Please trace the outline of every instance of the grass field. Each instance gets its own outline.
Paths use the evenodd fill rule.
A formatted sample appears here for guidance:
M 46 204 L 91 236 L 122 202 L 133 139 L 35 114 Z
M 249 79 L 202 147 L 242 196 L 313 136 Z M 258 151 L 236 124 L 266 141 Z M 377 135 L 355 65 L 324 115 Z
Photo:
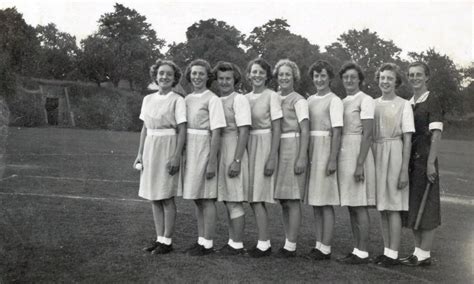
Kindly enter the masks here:
M 188 257 L 182 251 L 196 241 L 197 231 L 192 202 L 178 199 L 178 212 L 173 253 L 163 256 L 155 256 L 143 253 L 140 248 L 155 236 L 150 205 L 137 197 L 138 185 L 138 173 L 131 168 L 138 142 L 138 133 L 47 128 L 10 128 L 6 153 L 0 161 L 0 170 L 4 165 L 3 178 L 0 172 L 0 283 L 55 282 L 267 282 L 379 282 L 383 281 L 402 282 L 437 282 L 470 283 L 474 282 L 473 263 L 473 221 L 474 146 L 472 142 L 448 140 L 443 141 L 440 157 L 443 198 L 442 208 L 443 224 L 439 230 L 432 253 L 434 261 L 432 267 L 422 268 L 395 267 L 388 269 L 372 265 L 354 266 L 341 265 L 334 260 L 352 250 L 352 238 L 346 209 L 338 207 L 333 248 L 333 260 L 326 262 L 314 262 L 298 257 L 293 259 L 234 257 L 223 257 L 215 254 L 204 257 Z M 298 246 L 298 255 L 308 252 L 314 244 L 311 208 L 304 206 L 303 219 Z M 272 246 L 275 251 L 283 245 L 284 238 L 279 205 L 270 205 Z M 378 223 L 378 213 L 372 210 L 371 241 L 369 251 L 373 256 L 382 252 L 383 244 Z M 218 203 L 219 214 L 215 244 L 218 249 L 227 242 L 227 232 L 224 207 Z M 244 243 L 248 248 L 256 243 L 256 231 L 252 211 L 246 205 L 247 221 Z M 402 257 L 412 251 L 412 238 L 409 231 L 404 231 L 401 250 Z

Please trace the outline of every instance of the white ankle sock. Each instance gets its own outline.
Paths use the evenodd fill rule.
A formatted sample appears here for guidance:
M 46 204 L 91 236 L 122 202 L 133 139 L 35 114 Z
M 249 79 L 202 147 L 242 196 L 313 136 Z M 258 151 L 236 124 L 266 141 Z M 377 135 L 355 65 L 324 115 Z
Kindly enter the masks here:
M 162 243 L 166 245 L 171 245 L 172 241 L 172 238 L 170 238 L 162 237 L 161 239 L 161 243 Z
M 285 241 L 284 249 L 286 249 L 288 251 L 296 251 L 296 242 L 290 242 L 287 238 Z
M 430 251 L 427 251 L 420 249 L 419 248 L 417 254 L 414 255 L 417 256 L 418 261 L 420 261 L 424 260 L 428 258 L 430 258 Z
M 205 247 L 203 248 L 209 249 L 213 247 L 213 240 L 208 240 L 203 238 L 203 243 L 201 244 Z
M 368 252 L 359 250 L 360 249 L 354 248 L 354 251 L 352 253 L 360 258 L 364 259 L 368 257 L 369 256 Z
M 162 239 L 163 237 L 162 236 L 158 236 L 156 241 L 160 243 L 163 243 Z
M 202 237 L 198 237 L 198 242 L 197 242 L 199 245 L 203 245 L 204 238 Z
M 388 256 L 389 251 L 388 253 L 389 249 L 389 248 L 384 247 L 384 251 L 383 255 Z
M 419 248 L 417 247 L 415 247 L 413 254 L 413 255 L 417 256 L 419 251 Z
M 261 241 L 259 240 L 257 244 L 257 248 L 262 251 L 266 251 L 267 250 L 271 247 L 270 240 L 265 241 Z
M 243 242 L 236 242 L 231 239 L 229 239 L 228 244 L 228 245 L 234 249 L 242 249 L 243 247 Z
M 317 241 L 315 247 L 315 248 L 319 250 L 321 246 L 321 242 Z
M 398 251 L 390 250 L 392 249 L 387 249 L 387 254 L 384 254 L 388 257 L 392 259 L 397 259 L 398 257 Z
M 321 245 L 319 249 L 323 254 L 327 255 L 331 253 L 331 246 L 324 245 L 322 242 Z

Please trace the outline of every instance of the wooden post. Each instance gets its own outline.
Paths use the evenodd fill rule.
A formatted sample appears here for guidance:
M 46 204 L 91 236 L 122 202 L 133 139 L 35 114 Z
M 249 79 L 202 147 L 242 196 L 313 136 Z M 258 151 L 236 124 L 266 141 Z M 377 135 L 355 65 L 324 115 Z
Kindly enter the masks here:
M 45 118 L 45 122 L 47 126 L 49 124 L 48 119 L 48 113 L 46 109 L 46 97 L 44 93 L 43 85 L 40 84 L 39 87 L 40 88 L 41 100 L 43 107 Z
M 68 87 L 65 87 L 64 89 L 66 101 L 67 111 L 69 115 L 69 120 L 72 127 L 75 127 L 75 124 L 74 115 L 71 109 L 70 100 L 69 101 Z

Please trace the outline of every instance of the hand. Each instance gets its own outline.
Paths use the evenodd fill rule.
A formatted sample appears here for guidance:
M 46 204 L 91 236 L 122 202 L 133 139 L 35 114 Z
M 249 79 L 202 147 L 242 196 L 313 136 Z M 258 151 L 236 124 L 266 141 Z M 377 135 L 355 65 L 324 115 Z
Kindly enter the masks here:
M 305 172 L 305 171 L 307 164 L 307 158 L 305 157 L 301 158 L 299 158 L 297 159 L 295 164 L 294 171 L 295 175 L 299 175 Z
M 180 166 L 180 157 L 179 155 L 175 155 L 167 162 L 166 167 L 169 174 L 172 175 L 176 174 L 179 170 Z
M 336 160 L 329 160 L 327 166 L 326 171 L 326 175 L 329 176 L 335 173 L 336 171 L 336 169 L 337 165 Z
M 241 164 L 237 162 L 234 160 L 230 165 L 228 171 L 228 176 L 231 178 L 237 177 L 240 173 L 241 169 Z
M 206 179 L 213 179 L 211 178 L 215 177 L 217 169 L 216 162 L 211 162 L 209 161 L 206 168 Z
M 405 188 L 408 184 L 408 171 L 406 170 L 402 170 L 399 176 L 398 185 L 398 189 L 401 190 Z
M 364 169 L 363 165 L 357 165 L 355 170 L 354 177 L 356 182 L 363 182 L 365 178 L 364 173 Z
M 272 176 L 276 166 L 276 162 L 275 159 L 268 159 L 265 165 L 264 174 L 266 176 Z
M 135 168 L 136 170 L 136 166 L 138 163 L 142 164 L 142 168 L 143 167 L 142 156 L 140 155 L 138 155 L 135 160 L 132 166 L 134 170 Z M 142 169 L 143 171 L 143 168 Z
M 430 183 L 434 183 L 436 179 L 437 175 L 435 165 L 432 163 L 428 163 L 427 168 L 427 176 L 428 180 Z

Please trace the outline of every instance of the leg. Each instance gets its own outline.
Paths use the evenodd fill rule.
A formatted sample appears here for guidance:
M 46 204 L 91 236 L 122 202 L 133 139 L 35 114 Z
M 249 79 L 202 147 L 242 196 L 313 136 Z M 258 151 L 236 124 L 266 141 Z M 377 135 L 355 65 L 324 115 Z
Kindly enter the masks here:
M 261 241 L 265 241 L 269 240 L 268 227 L 268 222 L 267 211 L 264 203 L 262 202 L 253 202 L 255 203 L 250 203 L 252 209 L 253 209 L 256 219 L 257 226 L 258 232 L 258 240 Z
M 318 206 L 313 206 L 313 211 L 315 219 L 316 239 L 317 242 L 321 242 L 322 241 L 323 227 L 323 218 L 322 207 Z
M 165 229 L 164 228 L 164 213 L 162 201 L 152 201 L 152 207 L 153 215 L 157 237 L 162 237 L 164 234 Z
M 335 221 L 335 217 L 334 210 L 333 206 L 325 206 L 322 208 L 323 216 L 323 226 L 322 239 L 321 243 L 327 246 L 330 246 L 332 241 L 333 232 Z
M 215 201 L 214 199 L 204 199 L 202 200 L 203 208 L 203 214 L 204 234 L 204 238 L 207 240 L 213 240 L 215 234 L 216 220 L 217 215 Z
M 203 209 L 202 200 L 198 199 L 197 199 L 195 200 L 194 200 L 196 207 L 196 214 L 198 230 L 198 237 L 204 237 L 204 222 Z
M 415 247 L 420 248 L 420 247 L 422 243 L 422 231 L 420 230 L 415 230 L 413 229 L 414 240 L 415 242 Z
M 401 220 L 401 216 L 399 211 L 389 211 L 388 215 L 389 223 L 390 244 L 389 248 L 394 251 L 398 251 L 400 246 L 401 236 L 401 227 L 402 229 Z
M 301 223 L 301 208 L 300 201 L 298 200 L 288 200 L 287 202 L 288 214 L 289 215 L 288 224 L 287 239 L 291 242 L 296 243 L 297 241 L 298 234 Z
M 164 200 L 163 199 L 164 219 L 164 237 L 169 238 L 171 238 L 173 234 L 174 230 L 176 215 L 176 207 L 175 202 L 173 196 L 172 198 Z
M 288 205 L 289 200 L 280 200 L 281 205 L 282 209 L 282 216 L 283 226 L 285 234 L 285 237 L 288 238 L 289 230 L 289 203 Z
M 388 218 L 387 211 L 380 211 L 381 217 L 381 225 L 383 240 L 385 249 L 390 247 L 390 240 L 389 227 L 389 223 Z
M 360 241 L 359 238 L 359 234 L 358 230 L 356 214 L 357 214 L 355 209 L 353 208 L 355 207 L 348 207 L 349 215 L 350 216 L 351 228 L 354 240 L 354 247 L 357 249 Z
M 362 251 L 367 252 L 368 248 L 369 230 L 370 223 L 370 219 L 368 211 L 368 208 L 364 206 L 359 206 L 361 207 L 353 207 L 357 230 L 356 228 L 356 231 L 358 235 L 356 238 L 356 248 L 357 248 Z
M 229 224 L 229 235 L 231 240 L 238 243 L 242 242 L 243 238 L 243 234 L 245 223 L 243 204 L 240 202 L 225 202 L 228 208 Z
M 229 239 L 232 240 L 233 240 L 234 236 L 234 233 L 232 224 L 232 220 L 230 214 L 231 214 L 232 206 L 233 206 L 231 202 L 228 202 L 224 201 L 224 203 L 226 206 L 228 225 L 228 229 Z
M 430 230 L 420 230 L 421 236 L 421 243 L 419 248 L 425 251 L 431 251 L 431 250 L 435 235 L 435 230 L 437 229 L 432 229 Z

